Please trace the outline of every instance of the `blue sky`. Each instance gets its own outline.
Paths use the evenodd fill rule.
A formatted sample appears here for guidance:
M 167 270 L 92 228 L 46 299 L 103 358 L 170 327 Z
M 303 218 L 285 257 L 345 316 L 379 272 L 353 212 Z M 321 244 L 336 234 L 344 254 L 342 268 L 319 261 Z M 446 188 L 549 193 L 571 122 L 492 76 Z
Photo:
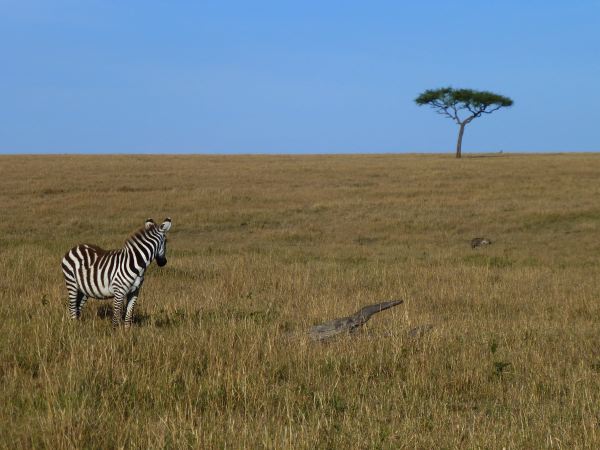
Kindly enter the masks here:
M 515 105 L 474 121 L 466 129 L 462 151 L 600 151 L 600 2 L 594 1 L 397 1 L 172 1 L 0 0 L 0 153 L 172 153 L 271 153 L 454 152 L 457 125 L 426 107 L 417 107 L 413 100 L 423 89 L 451 86 L 495 91 L 513 98 Z

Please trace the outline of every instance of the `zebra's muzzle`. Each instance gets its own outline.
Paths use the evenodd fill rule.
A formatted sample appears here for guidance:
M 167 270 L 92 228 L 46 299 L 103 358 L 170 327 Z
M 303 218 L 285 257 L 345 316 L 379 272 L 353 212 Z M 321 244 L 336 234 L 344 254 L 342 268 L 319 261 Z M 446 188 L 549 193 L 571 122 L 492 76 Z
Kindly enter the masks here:
M 167 260 L 166 257 L 157 257 L 156 260 L 158 266 L 161 267 L 167 264 Z

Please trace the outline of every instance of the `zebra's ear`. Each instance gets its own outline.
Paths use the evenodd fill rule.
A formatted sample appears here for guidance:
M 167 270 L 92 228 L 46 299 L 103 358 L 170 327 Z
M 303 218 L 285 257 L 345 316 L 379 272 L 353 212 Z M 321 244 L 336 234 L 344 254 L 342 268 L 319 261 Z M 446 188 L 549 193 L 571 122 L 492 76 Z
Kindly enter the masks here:
M 171 218 L 166 218 L 164 222 L 159 226 L 159 230 L 163 233 L 165 233 L 169 231 L 171 227 L 172 223 Z
M 147 218 L 145 222 L 145 229 L 147 230 L 155 224 L 154 220 L 151 218 Z

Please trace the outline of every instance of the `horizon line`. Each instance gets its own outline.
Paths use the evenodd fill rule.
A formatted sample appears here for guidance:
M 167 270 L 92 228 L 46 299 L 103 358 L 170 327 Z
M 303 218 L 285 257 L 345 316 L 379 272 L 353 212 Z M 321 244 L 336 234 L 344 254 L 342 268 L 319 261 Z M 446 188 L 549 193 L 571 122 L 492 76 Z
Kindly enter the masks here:
M 219 152 L 197 151 L 166 152 L 156 151 L 106 151 L 60 152 L 6 152 L 0 151 L 0 156 L 119 156 L 136 155 L 159 156 L 191 156 L 195 155 L 212 156 L 317 156 L 370 155 L 447 155 L 454 156 L 456 151 L 446 151 L 444 152 L 434 151 L 407 152 L 401 151 L 362 152 L 358 151 L 322 152 L 318 151 L 314 152 L 253 152 L 233 151 Z M 600 150 L 550 150 L 540 151 L 536 150 L 530 151 L 526 150 L 508 151 L 500 151 L 463 152 L 461 156 L 478 155 L 514 155 L 535 154 L 544 155 L 594 153 L 600 153 Z

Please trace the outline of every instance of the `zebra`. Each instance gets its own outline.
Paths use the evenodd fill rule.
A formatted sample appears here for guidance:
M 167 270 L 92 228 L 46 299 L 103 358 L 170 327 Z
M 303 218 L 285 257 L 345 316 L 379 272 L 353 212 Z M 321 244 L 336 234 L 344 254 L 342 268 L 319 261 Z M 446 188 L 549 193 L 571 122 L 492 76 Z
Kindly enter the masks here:
M 125 243 L 123 248 L 114 250 L 105 250 L 95 245 L 85 244 L 77 245 L 67 252 L 62 260 L 62 268 L 69 299 L 69 311 L 71 319 L 80 319 L 82 308 L 89 297 L 101 299 L 114 297 L 112 324 L 115 328 L 120 325 L 122 318 L 122 309 L 125 301 L 125 327 L 130 327 L 132 320 L 134 307 L 144 280 L 144 272 L 154 259 L 161 268 L 167 263 L 166 252 L 167 233 L 170 229 L 172 224 L 171 218 L 167 218 L 159 226 L 150 218 L 145 221 L 144 226 L 132 233 Z

